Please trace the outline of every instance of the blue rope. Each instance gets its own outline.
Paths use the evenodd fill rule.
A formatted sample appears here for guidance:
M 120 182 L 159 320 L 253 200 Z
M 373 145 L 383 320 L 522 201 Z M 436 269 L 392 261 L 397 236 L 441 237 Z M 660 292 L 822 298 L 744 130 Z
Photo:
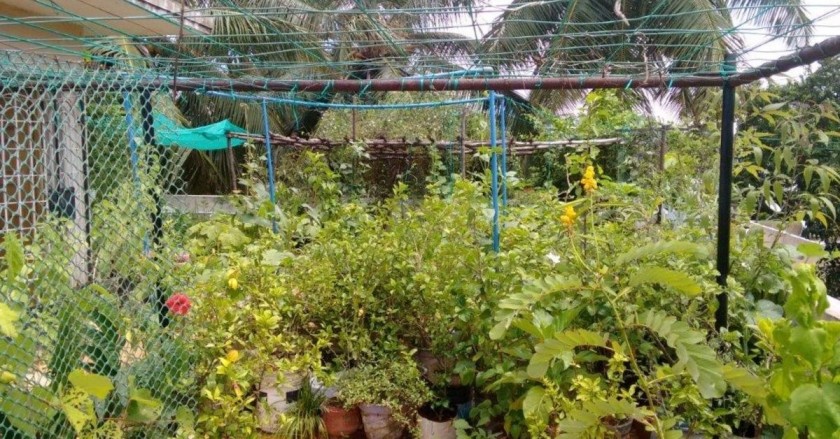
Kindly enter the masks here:
M 262 100 L 262 114 L 264 129 L 265 141 L 265 145 L 267 153 L 267 166 L 269 186 L 269 194 L 272 207 L 272 228 L 274 233 L 278 233 L 278 228 L 274 214 L 274 210 L 276 207 L 276 197 L 273 160 L 272 155 L 272 149 L 270 135 L 270 130 L 267 106 L 267 100 Z
M 398 109 L 425 108 L 456 105 L 461 105 L 482 102 L 488 98 L 479 98 L 433 102 L 412 103 L 404 104 L 354 104 L 332 103 L 325 103 L 283 98 L 266 97 L 211 91 L 206 94 L 215 96 L 235 99 L 259 101 L 290 105 L 296 105 L 315 108 L 349 109 L 370 110 Z

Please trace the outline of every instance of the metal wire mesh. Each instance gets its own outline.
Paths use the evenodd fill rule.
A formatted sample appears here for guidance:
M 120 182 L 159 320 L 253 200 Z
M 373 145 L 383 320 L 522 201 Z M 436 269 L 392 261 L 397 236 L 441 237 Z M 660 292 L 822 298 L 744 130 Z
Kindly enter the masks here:
M 182 214 L 168 206 L 167 199 L 182 192 L 179 172 L 183 151 L 156 146 L 153 118 L 173 106 L 168 90 L 137 87 L 141 77 L 79 64 L 20 54 L 6 54 L 0 61 L 0 238 L 7 253 L 23 249 L 23 267 L 15 269 L 13 261 L 0 265 L 0 310 L 4 321 L 0 339 L 0 437 L 118 437 L 135 432 L 146 437 L 172 436 L 175 415 L 194 405 L 190 373 L 190 353 L 181 336 L 184 326 L 164 303 L 178 289 L 177 264 L 171 257 L 179 239 L 175 229 Z M 113 388 L 97 399 L 90 373 L 106 378 Z

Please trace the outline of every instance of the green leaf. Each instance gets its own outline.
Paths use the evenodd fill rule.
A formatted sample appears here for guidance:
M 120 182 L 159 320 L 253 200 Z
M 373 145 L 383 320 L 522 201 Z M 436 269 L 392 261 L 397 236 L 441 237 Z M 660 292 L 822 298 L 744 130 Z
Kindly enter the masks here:
M 289 260 L 293 258 L 292 254 L 288 252 L 281 252 L 275 249 L 270 249 L 265 251 L 262 255 L 262 264 L 269 266 L 280 266 L 284 261 Z
M 526 394 L 522 404 L 523 412 L 527 419 L 535 419 L 542 423 L 547 423 L 549 415 L 553 409 L 550 398 L 546 394 L 545 390 L 540 386 L 535 386 L 530 388 Z
M 644 258 L 672 254 L 689 254 L 699 259 L 706 259 L 709 255 L 707 248 L 703 246 L 690 242 L 680 241 L 664 241 L 650 244 L 635 248 L 617 257 L 615 261 L 617 265 L 622 265 Z
M 701 393 L 706 398 L 713 398 L 722 396 L 726 388 L 721 365 L 718 361 L 715 351 L 706 344 L 706 338 L 704 334 L 691 328 L 688 324 L 662 312 L 650 310 L 639 318 L 638 324 L 646 327 L 665 340 L 668 345 L 675 350 L 679 361 L 673 365 L 674 370 L 678 372 L 684 370 L 692 377 Z
M 24 266 L 24 250 L 22 245 L 15 234 L 11 233 L 7 233 L 4 237 L 4 243 L 5 259 L 8 267 L 7 276 L 7 280 L 10 282 L 16 278 L 21 273 Z
M 797 251 L 803 255 L 807 257 L 826 257 L 830 254 L 822 248 L 824 247 L 819 243 L 804 243 L 797 246 Z
M 765 385 L 765 381 L 750 372 L 746 369 L 732 365 L 727 365 L 722 366 L 722 374 L 725 380 L 731 385 L 759 402 L 764 400 L 767 396 L 767 391 Z
M 630 279 L 629 284 L 633 287 L 644 284 L 659 284 L 673 288 L 689 296 L 695 296 L 701 293 L 702 289 L 698 283 L 685 273 L 657 266 L 643 267 L 635 273 Z
M 798 387 L 791 393 L 790 404 L 790 420 L 793 425 L 799 428 L 807 428 L 812 437 L 829 438 L 840 429 L 840 385 L 829 383 L 819 387 L 814 384 L 806 384 Z
M 495 317 L 498 323 L 490 330 L 490 336 L 492 340 L 498 340 L 502 338 L 513 321 L 521 314 L 530 311 L 532 306 L 542 301 L 548 296 L 574 288 L 580 287 L 581 283 L 577 277 L 551 276 L 544 279 L 534 281 L 525 285 L 520 293 L 512 294 L 500 301 L 498 306 L 499 310 Z
M 131 389 L 129 403 L 127 409 L 127 418 L 130 422 L 147 423 L 156 421 L 160 415 L 163 407 L 161 401 L 153 397 L 148 389 Z
M 16 338 L 18 333 L 17 327 L 17 323 L 20 317 L 19 313 L 15 311 L 5 303 L 0 302 L 0 334 L 12 338 Z
M 527 372 L 529 376 L 536 379 L 541 378 L 545 375 L 552 362 L 556 360 L 562 360 L 565 368 L 570 365 L 574 356 L 574 349 L 583 346 L 591 346 L 608 347 L 603 335 L 596 332 L 580 329 L 561 332 L 557 333 L 554 338 L 545 340 L 545 341 L 536 345 L 534 355 L 532 355 L 527 368 Z
M 71 389 L 60 398 L 60 406 L 65 416 L 73 427 L 77 434 L 80 434 L 88 424 L 96 420 L 93 401 L 90 396 L 77 389 Z
M 78 389 L 86 393 L 86 394 L 94 396 L 100 399 L 104 399 L 112 391 L 114 387 L 110 379 L 101 375 L 89 373 L 81 369 L 74 369 L 68 376 L 69 381 Z
M 824 346 L 827 338 L 827 332 L 821 328 L 813 328 L 795 327 L 791 329 L 789 345 L 787 347 L 792 354 L 800 357 L 816 369 L 821 365 L 824 350 Z

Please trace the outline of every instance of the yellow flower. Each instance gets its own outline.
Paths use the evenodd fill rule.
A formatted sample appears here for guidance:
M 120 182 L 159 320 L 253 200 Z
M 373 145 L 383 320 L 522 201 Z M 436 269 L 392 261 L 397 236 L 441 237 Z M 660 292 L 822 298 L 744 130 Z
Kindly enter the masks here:
M 227 283 L 229 288 L 234 290 L 238 289 L 238 280 L 235 278 L 230 278 Z
M 582 180 L 581 178 L 581 183 L 586 193 L 589 193 L 596 189 L 597 189 L 597 181 L 595 178 L 595 171 L 593 166 L 588 166 L 585 171 Z
M 229 362 L 234 363 L 239 360 L 241 356 L 238 350 L 231 350 L 226 354 L 226 358 Z
M 578 216 L 574 209 L 574 206 L 569 205 L 564 208 L 564 214 L 560 216 L 560 221 L 567 227 L 571 228 L 577 217 Z

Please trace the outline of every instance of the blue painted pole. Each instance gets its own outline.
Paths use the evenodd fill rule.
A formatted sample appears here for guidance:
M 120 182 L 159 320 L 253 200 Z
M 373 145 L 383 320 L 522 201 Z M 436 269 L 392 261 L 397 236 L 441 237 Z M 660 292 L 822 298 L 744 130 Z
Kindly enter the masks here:
M 508 170 L 507 163 L 506 125 L 506 100 L 503 95 L 500 99 L 500 132 L 501 138 L 502 160 L 501 164 L 502 172 L 502 206 L 506 208 L 508 199 L 507 182 L 507 174 Z
M 138 196 L 141 186 L 138 169 L 139 162 L 139 158 L 135 136 L 132 101 L 131 100 L 131 94 L 128 92 L 123 92 L 123 104 L 125 112 L 125 118 L 130 156 L 131 171 L 133 183 Z M 150 246 L 148 236 L 144 234 L 143 241 L 143 254 L 149 254 L 150 250 Z
M 267 168 L 270 200 L 272 205 L 272 209 L 276 209 L 276 195 L 273 160 L 272 153 L 272 147 L 270 137 L 270 129 L 267 106 L 267 102 L 264 98 L 262 101 L 262 115 L 264 128 L 265 144 L 267 155 Z M 276 221 L 276 219 L 272 218 L 272 228 L 274 233 L 278 233 L 278 227 Z M 274 216 L 274 212 L 272 210 L 272 217 Z
M 490 125 L 490 139 L 491 155 L 490 159 L 491 173 L 491 196 L 493 211 L 494 211 L 492 228 L 493 240 L 493 250 L 498 253 L 500 249 L 499 203 L 498 172 L 498 162 L 496 149 L 497 133 L 496 95 L 494 91 L 490 91 L 488 102 Z

